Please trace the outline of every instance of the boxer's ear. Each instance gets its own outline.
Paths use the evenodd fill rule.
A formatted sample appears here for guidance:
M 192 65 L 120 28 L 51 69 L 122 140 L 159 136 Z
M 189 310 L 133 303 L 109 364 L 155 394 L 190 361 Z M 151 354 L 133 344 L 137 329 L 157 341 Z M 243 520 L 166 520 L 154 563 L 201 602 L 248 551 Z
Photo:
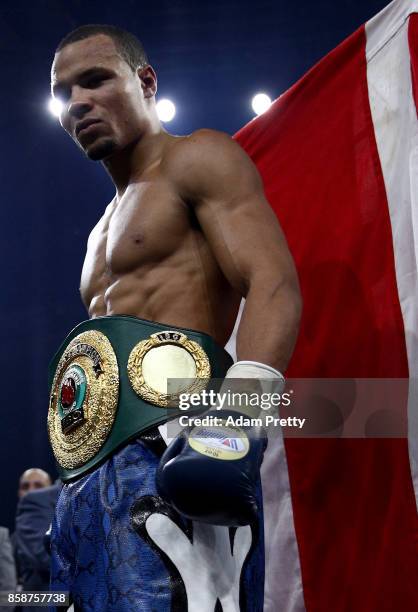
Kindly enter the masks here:
M 149 65 L 138 69 L 137 72 L 145 98 L 151 98 L 156 94 L 157 90 L 157 77 L 155 72 L 153 68 Z

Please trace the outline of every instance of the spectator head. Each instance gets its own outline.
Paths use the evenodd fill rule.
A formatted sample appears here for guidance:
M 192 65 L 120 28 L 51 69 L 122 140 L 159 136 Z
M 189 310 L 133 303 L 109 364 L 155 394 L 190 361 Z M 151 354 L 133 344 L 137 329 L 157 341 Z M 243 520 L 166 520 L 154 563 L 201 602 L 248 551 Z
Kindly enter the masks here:
M 28 492 L 44 488 L 51 485 L 51 479 L 48 473 L 43 470 L 39 468 L 30 468 L 25 471 L 21 476 L 19 480 L 18 496 L 20 500 Z

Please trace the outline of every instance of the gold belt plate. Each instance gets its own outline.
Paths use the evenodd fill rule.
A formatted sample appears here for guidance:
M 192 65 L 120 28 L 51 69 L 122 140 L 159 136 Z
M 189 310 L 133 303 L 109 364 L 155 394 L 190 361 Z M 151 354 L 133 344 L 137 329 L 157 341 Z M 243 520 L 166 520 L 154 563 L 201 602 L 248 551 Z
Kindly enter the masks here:
M 138 343 L 132 350 L 128 360 L 127 369 L 130 382 L 135 392 L 144 400 L 156 406 L 163 407 L 176 406 L 180 393 L 198 393 L 204 389 L 211 374 L 210 361 L 205 351 L 198 343 L 190 339 L 183 333 L 172 330 L 168 330 L 151 334 L 149 338 Z M 169 378 L 170 394 L 168 387 Z
M 115 419 L 118 402 L 119 382 L 119 373 L 116 355 L 108 338 L 100 331 L 92 330 L 81 333 L 72 340 L 60 358 L 53 381 L 48 416 L 48 431 L 51 444 L 56 460 L 63 468 L 72 469 L 83 465 L 97 454 L 109 435 Z

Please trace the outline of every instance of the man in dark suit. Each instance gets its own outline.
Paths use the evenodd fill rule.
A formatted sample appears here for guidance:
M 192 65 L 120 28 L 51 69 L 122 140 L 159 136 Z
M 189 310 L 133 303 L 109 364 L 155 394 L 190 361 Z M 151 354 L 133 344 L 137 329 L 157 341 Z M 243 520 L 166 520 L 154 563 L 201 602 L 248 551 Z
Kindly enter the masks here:
M 0 591 L 14 591 L 16 588 L 16 571 L 11 542 L 8 529 L 4 527 L 0 527 Z M 6 611 L 11 612 L 13 608 L 0 606 L 0 612 Z
M 17 507 L 16 528 L 14 535 L 15 554 L 18 568 L 19 578 L 24 590 L 41 591 L 49 591 L 50 567 L 50 558 L 45 546 L 45 533 L 49 529 L 53 516 L 57 498 L 62 484 L 56 484 L 36 491 L 31 491 L 22 497 Z M 30 607 L 30 612 L 35 612 L 38 608 Z M 39 608 L 40 612 L 46 608 Z

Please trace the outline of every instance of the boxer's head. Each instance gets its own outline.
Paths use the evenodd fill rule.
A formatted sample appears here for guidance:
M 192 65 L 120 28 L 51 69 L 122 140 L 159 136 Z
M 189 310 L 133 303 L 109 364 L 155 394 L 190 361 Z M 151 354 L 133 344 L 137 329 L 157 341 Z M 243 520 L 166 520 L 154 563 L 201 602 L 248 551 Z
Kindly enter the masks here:
M 51 72 L 51 82 L 52 94 L 63 102 L 63 109 L 60 116 L 60 122 L 63 127 L 92 160 L 104 159 L 121 150 L 136 143 L 156 119 L 155 97 L 157 82 L 155 72 L 149 64 L 141 42 L 130 33 L 112 26 L 88 25 L 76 29 L 63 39 L 56 50 Z

